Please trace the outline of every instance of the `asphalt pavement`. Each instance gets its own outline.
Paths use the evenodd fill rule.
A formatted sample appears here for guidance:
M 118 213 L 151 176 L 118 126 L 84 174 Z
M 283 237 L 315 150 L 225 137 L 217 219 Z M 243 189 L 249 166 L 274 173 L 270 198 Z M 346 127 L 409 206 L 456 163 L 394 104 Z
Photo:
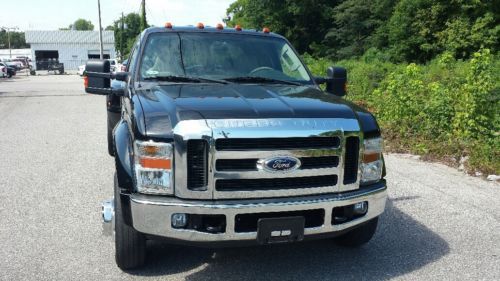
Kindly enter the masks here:
M 112 238 L 101 235 L 100 201 L 112 197 L 114 161 L 107 155 L 105 97 L 84 94 L 82 79 L 75 75 L 48 75 L 0 80 L 0 280 L 350 280 L 500 280 L 500 184 L 469 176 L 443 165 L 425 162 L 403 155 L 386 155 L 389 199 L 385 213 L 381 217 L 377 233 L 370 243 L 359 249 L 340 248 L 328 240 L 276 246 L 214 249 L 174 246 L 156 242 L 148 245 L 148 264 L 142 269 L 123 273 L 114 263 L 114 244 Z

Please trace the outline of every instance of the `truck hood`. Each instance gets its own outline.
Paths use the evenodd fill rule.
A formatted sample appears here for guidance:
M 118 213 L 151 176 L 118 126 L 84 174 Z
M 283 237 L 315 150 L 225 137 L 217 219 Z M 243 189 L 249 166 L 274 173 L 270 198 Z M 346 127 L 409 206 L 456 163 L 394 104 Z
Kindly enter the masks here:
M 362 109 L 351 103 L 334 95 L 325 93 L 315 87 L 305 86 L 259 85 L 225 84 L 174 84 L 172 85 L 158 85 L 148 89 L 136 91 L 139 100 L 144 114 L 145 135 L 150 137 L 171 138 L 172 130 L 178 122 L 185 120 L 208 119 L 257 119 L 280 118 L 332 118 L 359 119 L 359 113 L 371 115 Z

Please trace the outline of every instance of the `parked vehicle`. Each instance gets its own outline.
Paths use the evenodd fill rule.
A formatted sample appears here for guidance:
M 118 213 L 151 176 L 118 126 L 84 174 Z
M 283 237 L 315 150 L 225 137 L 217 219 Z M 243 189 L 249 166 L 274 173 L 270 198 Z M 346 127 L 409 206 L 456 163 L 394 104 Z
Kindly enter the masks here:
M 6 63 L 2 62 L 0 62 L 0 66 L 4 66 L 6 68 L 7 76 L 8 78 L 12 78 L 11 77 L 16 75 L 16 73 L 17 73 L 15 68 L 7 65 Z
M 108 61 L 110 62 L 111 72 L 115 72 L 119 70 L 118 69 L 117 66 L 119 65 L 118 61 L 115 59 L 109 59 Z
M 48 72 L 53 71 L 55 75 L 56 74 L 64 74 L 65 70 L 64 69 L 64 64 L 59 62 L 57 59 L 52 59 L 47 62 L 47 70 Z
M 381 134 L 375 118 L 366 110 L 342 98 L 346 93 L 347 72 L 343 67 L 327 68 L 327 77 L 313 77 L 286 38 L 264 29 L 262 33 L 254 30 L 194 27 L 173 27 L 167 24 L 165 28 L 148 28 L 140 35 L 133 46 L 127 72 L 110 73 L 110 61 L 89 61 L 86 66 L 85 92 L 108 96 L 108 146 L 115 158 L 114 198 L 103 203 L 102 215 L 105 227 L 114 225 L 116 263 L 124 270 L 144 265 L 147 239 L 161 239 L 181 243 L 214 247 L 221 245 L 286 243 L 318 238 L 333 238 L 336 243 L 346 246 L 359 246 L 368 242 L 376 231 L 379 215 L 383 214 L 387 196 Z M 322 91 L 318 84 L 326 84 L 326 91 Z
M 127 69 L 128 63 L 128 59 L 125 59 L 120 65 L 119 70 L 123 72 L 125 72 Z
M 27 57 L 17 57 L 11 60 L 14 62 L 18 62 L 22 65 L 20 65 L 21 69 L 29 68 L 29 61 Z
M 4 60 L 3 63 L 4 63 L 8 66 L 13 68 L 17 71 L 21 70 L 22 68 L 22 63 L 19 61 L 15 61 L 8 59 Z
M 84 74 L 85 69 L 85 65 L 80 65 L 78 68 L 78 75 L 83 76 Z
M 2 65 L 0 65 L 0 78 L 4 78 L 7 77 L 8 73 L 7 75 L 7 67 Z

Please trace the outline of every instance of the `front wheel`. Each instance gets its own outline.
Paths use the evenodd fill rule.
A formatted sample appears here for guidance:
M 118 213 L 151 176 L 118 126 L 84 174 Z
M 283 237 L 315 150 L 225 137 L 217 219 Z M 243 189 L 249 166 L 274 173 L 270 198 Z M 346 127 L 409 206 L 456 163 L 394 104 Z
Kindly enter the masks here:
M 115 257 L 118 267 L 123 270 L 133 269 L 140 267 L 145 263 L 146 251 L 146 239 L 143 234 L 137 231 L 132 227 L 126 224 L 123 220 L 123 215 L 117 177 L 115 174 L 114 187 L 115 191 L 114 195 L 115 215 Z
M 378 222 L 378 217 L 377 217 L 365 223 L 361 226 L 354 229 L 340 236 L 334 238 L 335 243 L 341 246 L 348 247 L 358 247 L 370 241 L 374 234 L 375 234 Z
M 107 141 L 108 153 L 109 155 L 114 157 L 115 156 L 113 144 L 113 140 L 112 129 L 111 130 L 110 125 L 108 121 L 107 130 Z
M 113 130 L 115 124 L 116 126 L 116 121 L 114 124 L 113 122 L 110 115 L 112 113 L 108 112 L 107 113 L 107 140 L 108 154 L 113 157 L 115 156 L 114 146 L 113 135 Z

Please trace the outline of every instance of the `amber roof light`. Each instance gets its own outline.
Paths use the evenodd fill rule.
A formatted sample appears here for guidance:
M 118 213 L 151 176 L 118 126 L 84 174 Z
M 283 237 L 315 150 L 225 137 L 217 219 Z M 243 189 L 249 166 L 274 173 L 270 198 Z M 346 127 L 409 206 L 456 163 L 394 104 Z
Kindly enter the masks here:
M 197 28 L 200 29 L 204 29 L 204 24 L 200 22 L 200 23 L 197 24 Z
M 165 28 L 172 29 L 173 27 L 172 23 L 168 22 L 165 23 Z
M 266 27 L 264 27 L 262 31 L 265 33 L 270 33 L 270 29 Z

